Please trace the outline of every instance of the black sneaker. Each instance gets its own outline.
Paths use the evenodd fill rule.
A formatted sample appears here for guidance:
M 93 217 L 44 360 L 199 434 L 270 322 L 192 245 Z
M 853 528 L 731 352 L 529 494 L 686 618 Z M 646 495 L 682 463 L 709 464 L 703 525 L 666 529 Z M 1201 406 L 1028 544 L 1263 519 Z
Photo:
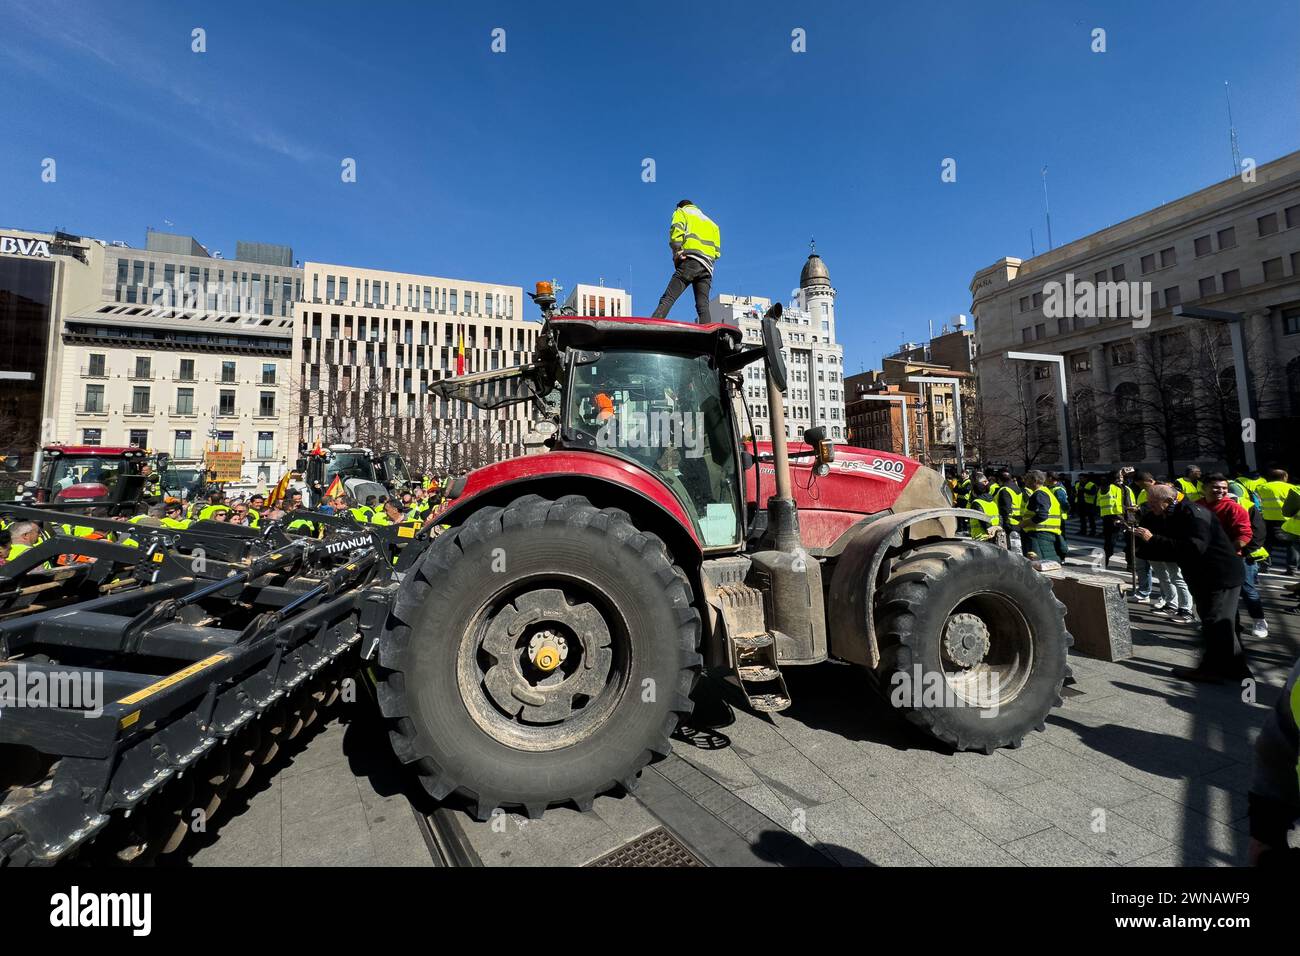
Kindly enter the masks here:
M 1170 617 L 1171 623 L 1182 625 L 1189 625 L 1195 623 L 1195 619 L 1192 614 L 1186 611 L 1178 611 Z

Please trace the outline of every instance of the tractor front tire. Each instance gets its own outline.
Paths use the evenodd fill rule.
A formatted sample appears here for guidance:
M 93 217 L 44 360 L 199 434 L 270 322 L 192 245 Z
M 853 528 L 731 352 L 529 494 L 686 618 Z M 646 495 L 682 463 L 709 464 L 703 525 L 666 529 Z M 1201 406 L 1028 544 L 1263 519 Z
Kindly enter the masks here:
M 401 585 L 378 653 L 377 694 L 398 758 L 414 767 L 427 791 L 436 799 L 459 793 L 482 820 L 498 809 L 520 809 L 532 817 L 561 802 L 587 810 L 595 796 L 621 785 L 632 790 L 641 769 L 655 756 L 669 753 L 669 736 L 691 707 L 689 696 L 700 671 L 700 616 L 694 605 L 690 583 L 656 535 L 635 528 L 625 511 L 598 508 L 579 495 L 550 500 L 531 494 L 502 507 L 484 507 L 463 524 L 440 535 Z
M 1050 710 L 1062 703 L 1061 688 L 1069 673 L 1068 648 L 1073 642 L 1064 624 L 1064 607 L 1055 597 L 1049 580 L 1038 572 L 1024 558 L 988 542 L 946 540 L 923 545 L 899 558 L 876 596 L 876 621 L 882 661 L 875 675 L 881 692 L 915 725 L 958 750 L 979 750 L 990 753 L 1001 747 L 1018 747 L 1028 732 L 1043 729 Z

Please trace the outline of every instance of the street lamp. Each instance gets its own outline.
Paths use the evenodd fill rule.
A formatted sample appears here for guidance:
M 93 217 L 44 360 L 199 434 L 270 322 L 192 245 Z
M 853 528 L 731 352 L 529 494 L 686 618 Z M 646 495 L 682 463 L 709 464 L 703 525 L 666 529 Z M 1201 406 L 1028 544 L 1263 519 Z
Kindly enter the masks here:
M 1006 356 L 1008 359 L 1055 364 L 1058 370 L 1057 380 L 1058 384 L 1058 420 L 1061 440 L 1064 448 L 1065 471 L 1070 474 L 1073 470 L 1072 453 L 1068 422 L 1068 396 L 1064 356 L 1053 354 L 1009 351 Z
M 956 453 L 958 475 L 964 473 L 965 469 L 962 424 L 961 397 L 960 396 L 961 380 L 954 377 L 920 376 L 908 376 L 908 382 L 950 385 L 953 389 L 954 401 Z M 922 397 L 927 404 L 927 409 L 932 408 L 923 390 Z
M 1194 318 L 1225 323 L 1229 326 L 1234 362 L 1235 376 L 1239 408 L 1244 430 L 1247 422 L 1255 423 L 1254 398 L 1250 387 L 1249 372 L 1246 362 L 1243 323 L 1243 317 L 1240 313 L 1190 306 L 1178 305 L 1171 311 L 1174 317 Z M 1245 441 L 1243 433 L 1243 446 L 1248 470 L 1257 471 L 1258 465 L 1254 438 L 1254 432 L 1252 427 L 1252 441 Z
M 890 402 L 898 402 L 902 403 L 901 416 L 902 420 L 903 452 L 904 457 L 910 457 L 910 445 L 909 440 L 907 394 L 898 395 L 858 395 L 856 399 Z

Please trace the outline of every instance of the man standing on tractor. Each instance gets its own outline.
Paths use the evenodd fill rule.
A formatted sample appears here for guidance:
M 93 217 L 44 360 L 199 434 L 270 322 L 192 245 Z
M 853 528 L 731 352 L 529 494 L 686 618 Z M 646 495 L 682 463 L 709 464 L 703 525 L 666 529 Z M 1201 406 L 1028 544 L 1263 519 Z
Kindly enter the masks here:
M 689 200 L 683 199 L 678 203 L 670 225 L 669 245 L 672 251 L 675 271 L 652 317 L 662 319 L 666 318 L 676 300 L 688 286 L 693 287 L 698 324 L 709 324 L 709 298 L 715 261 L 721 256 L 720 230 L 716 224 Z

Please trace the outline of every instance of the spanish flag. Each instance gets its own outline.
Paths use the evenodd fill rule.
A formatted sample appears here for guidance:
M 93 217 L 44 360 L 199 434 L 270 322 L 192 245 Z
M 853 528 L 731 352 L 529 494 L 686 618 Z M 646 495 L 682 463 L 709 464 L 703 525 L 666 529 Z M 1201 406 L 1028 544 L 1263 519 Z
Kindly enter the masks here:
M 268 508 L 276 507 L 280 502 L 284 500 L 292 474 L 291 470 L 287 469 L 271 493 L 266 503 Z
M 325 497 L 330 498 L 346 496 L 346 490 L 340 476 L 336 474 L 325 493 Z
M 465 375 L 464 335 L 463 329 L 460 332 L 459 339 L 457 361 L 457 376 Z

